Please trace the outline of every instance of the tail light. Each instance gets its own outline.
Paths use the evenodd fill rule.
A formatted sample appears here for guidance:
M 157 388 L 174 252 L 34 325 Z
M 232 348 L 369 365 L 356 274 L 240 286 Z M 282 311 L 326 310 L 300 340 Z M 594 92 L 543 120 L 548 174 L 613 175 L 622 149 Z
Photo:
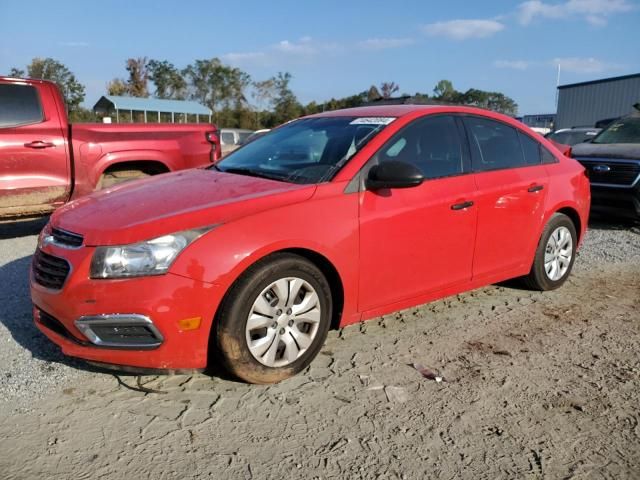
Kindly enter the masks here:
M 569 145 L 563 152 L 563 154 L 567 157 L 571 158 L 572 156 L 572 149 Z
M 220 143 L 219 138 L 216 131 L 210 131 L 205 133 L 206 140 L 212 145 L 211 154 L 210 158 L 212 163 L 214 163 L 221 158 L 221 147 Z

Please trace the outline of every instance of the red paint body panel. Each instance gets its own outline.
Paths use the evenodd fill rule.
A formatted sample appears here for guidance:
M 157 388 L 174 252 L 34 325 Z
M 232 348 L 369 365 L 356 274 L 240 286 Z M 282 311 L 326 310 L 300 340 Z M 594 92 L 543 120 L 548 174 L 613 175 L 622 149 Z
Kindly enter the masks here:
M 208 339 L 221 299 L 246 268 L 275 251 L 290 250 L 320 256 L 337 271 L 344 298 L 341 326 L 528 273 L 543 226 L 555 212 L 564 209 L 578 219 L 581 241 L 586 230 L 590 200 L 589 184 L 582 167 L 545 140 L 539 139 L 556 157 L 559 163 L 429 180 L 414 188 L 373 192 L 365 190 L 353 191 L 347 188 L 363 166 L 392 135 L 413 119 L 434 113 L 470 113 L 500 120 L 526 132 L 526 127 L 502 115 L 463 107 L 430 107 L 404 106 L 345 110 L 321 115 L 399 116 L 345 165 L 332 181 L 315 185 L 300 185 L 205 170 L 168 174 L 84 197 L 61 208 L 52 216 L 51 225 L 84 235 L 87 247 L 69 252 L 48 244 L 46 252 L 68 259 L 74 270 L 62 291 L 54 292 L 30 282 L 35 306 L 56 317 L 72 334 L 82 338 L 72 322 L 83 314 L 138 313 L 150 316 L 166 338 L 159 349 L 145 352 L 82 346 L 61 337 L 37 322 L 38 326 L 70 355 L 102 362 L 157 368 L 201 368 L 206 366 Z M 131 243 L 186 229 L 217 225 L 184 249 L 166 275 L 124 280 L 92 280 L 87 273 L 94 246 Z M 200 329 L 180 333 L 177 321 L 196 316 L 204 318 Z M 452 210 L 450 205 L 473 200 L 472 208 Z M 543 184 L 543 190 L 533 193 L 526 191 L 533 184 Z
M 0 129 L 0 218 L 49 212 L 67 201 L 81 197 L 94 191 L 103 172 L 110 167 L 125 162 L 154 162 L 168 171 L 173 171 L 207 166 L 220 157 L 220 143 L 212 145 L 205 136 L 210 132 L 215 140 L 216 127 L 206 124 L 69 124 L 63 99 L 56 85 L 48 81 L 0 77 L 0 84 L 29 85 L 36 89 L 41 103 L 44 117 L 42 122 Z M 50 145 L 44 148 L 31 148 L 24 145 L 39 141 Z

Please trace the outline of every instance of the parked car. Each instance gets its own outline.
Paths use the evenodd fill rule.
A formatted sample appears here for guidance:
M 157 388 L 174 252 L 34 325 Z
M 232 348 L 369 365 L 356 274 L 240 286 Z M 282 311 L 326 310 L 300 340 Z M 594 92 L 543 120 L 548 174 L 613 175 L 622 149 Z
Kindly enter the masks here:
M 251 130 L 241 129 L 236 129 L 222 128 L 220 131 L 220 136 L 222 147 L 222 155 L 224 156 L 230 153 L 241 146 L 252 133 L 255 133 Z
M 547 138 L 559 144 L 571 146 L 591 140 L 601 131 L 601 129 L 592 127 L 574 127 L 572 128 L 560 129 L 546 135 Z
M 593 201 L 593 211 L 612 215 L 640 219 L 640 113 L 618 119 L 602 131 L 588 143 L 576 145 L 572 148 L 572 156 L 578 160 L 589 172 Z
M 590 196 L 588 179 L 581 164 L 561 154 L 550 142 L 505 115 L 469 107 L 404 105 L 357 108 L 323 113 L 291 122 L 252 142 L 207 169 L 185 171 L 115 187 L 108 195 L 97 193 L 59 209 L 42 232 L 33 261 L 30 283 L 36 325 L 68 355 L 105 364 L 168 369 L 199 369 L 218 361 L 244 381 L 259 383 L 278 382 L 304 369 L 320 351 L 330 326 L 345 325 L 510 278 L 522 277 L 528 286 L 541 291 L 559 288 L 569 275 L 587 226 Z
M 208 166 L 222 156 L 215 126 L 205 124 L 69 124 L 62 95 L 56 85 L 49 81 L 0 77 L 0 218 L 7 218 L 45 214 L 71 200 L 124 181 L 160 173 L 195 167 Z
M 262 136 L 270 131 L 272 129 L 261 129 L 253 132 L 242 141 L 242 145 L 246 144 Z

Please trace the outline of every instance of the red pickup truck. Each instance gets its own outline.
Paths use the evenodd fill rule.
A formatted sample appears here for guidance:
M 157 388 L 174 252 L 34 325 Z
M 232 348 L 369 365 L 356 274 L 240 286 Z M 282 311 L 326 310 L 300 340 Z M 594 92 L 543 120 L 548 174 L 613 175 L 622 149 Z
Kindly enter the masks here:
M 68 201 L 126 180 L 172 171 L 209 165 L 221 157 L 221 148 L 216 127 L 209 124 L 69 124 L 63 97 L 55 84 L 49 81 L 0 77 L 0 219 L 5 219 L 46 214 Z

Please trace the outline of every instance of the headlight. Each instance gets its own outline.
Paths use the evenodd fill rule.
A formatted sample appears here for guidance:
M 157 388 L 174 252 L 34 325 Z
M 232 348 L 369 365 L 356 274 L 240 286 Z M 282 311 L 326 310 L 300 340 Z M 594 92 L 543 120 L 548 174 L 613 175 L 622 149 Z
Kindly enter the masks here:
M 120 278 L 155 275 L 160 275 L 166 273 L 173 262 L 184 248 L 200 236 L 215 227 L 206 227 L 206 228 L 190 230 L 167 235 L 143 242 L 121 246 L 98 247 L 93 255 L 90 274 L 91 278 Z

